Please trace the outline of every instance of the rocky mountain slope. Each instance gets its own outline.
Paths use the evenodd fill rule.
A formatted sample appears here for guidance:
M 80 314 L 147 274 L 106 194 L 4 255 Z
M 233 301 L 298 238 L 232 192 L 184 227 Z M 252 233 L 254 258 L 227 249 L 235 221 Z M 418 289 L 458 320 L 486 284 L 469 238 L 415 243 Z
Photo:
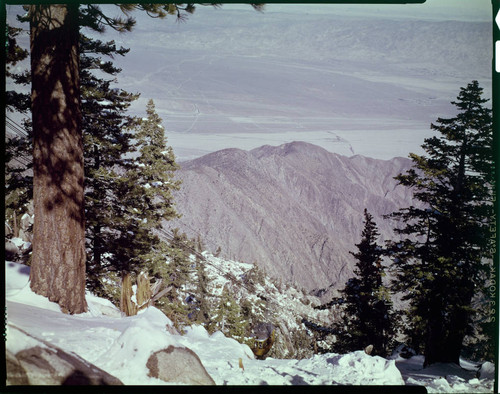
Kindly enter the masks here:
M 209 250 L 221 249 L 222 256 L 259 265 L 271 276 L 296 283 L 308 290 L 330 287 L 340 288 L 351 275 L 355 261 L 349 253 L 360 240 L 363 223 L 363 211 L 366 207 L 378 224 L 381 234 L 380 241 L 393 235 L 391 222 L 381 219 L 383 215 L 410 204 L 412 195 L 407 189 L 397 185 L 393 177 L 410 167 L 410 159 L 396 158 L 386 161 L 359 156 L 347 157 L 332 153 L 318 146 L 302 142 L 293 142 L 278 146 L 265 146 L 249 151 L 225 149 L 182 164 L 177 176 L 183 180 L 182 188 L 174 197 L 182 218 L 165 226 L 178 227 L 192 237 L 200 235 Z
M 298 358 L 311 357 L 313 353 L 313 340 L 302 320 L 306 320 L 322 326 L 330 326 L 338 317 L 334 311 L 316 309 L 321 303 L 320 298 L 306 294 L 304 290 L 267 277 L 259 268 L 251 264 L 216 257 L 207 252 L 202 252 L 201 256 L 207 279 L 207 299 L 211 306 L 213 315 L 217 315 L 217 307 L 223 295 L 223 289 L 227 289 L 242 310 L 248 308 L 250 317 L 245 317 L 253 334 L 257 334 L 256 328 L 260 323 L 271 324 L 275 330 L 275 341 L 267 356 L 277 358 Z M 196 284 L 198 279 L 196 274 L 191 276 L 191 280 L 182 290 L 187 295 L 191 294 L 198 298 Z M 234 338 L 242 342 L 242 338 Z M 196 259 L 192 255 L 194 264 Z M 229 332 L 224 334 L 230 336 Z

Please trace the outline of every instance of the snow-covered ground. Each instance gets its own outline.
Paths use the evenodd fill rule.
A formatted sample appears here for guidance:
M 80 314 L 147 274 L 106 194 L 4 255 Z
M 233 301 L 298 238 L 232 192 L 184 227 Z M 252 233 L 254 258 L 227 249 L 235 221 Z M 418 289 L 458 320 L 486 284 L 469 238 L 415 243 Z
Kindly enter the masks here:
M 109 301 L 87 294 L 89 312 L 78 315 L 67 315 L 62 313 L 57 305 L 32 292 L 29 287 L 29 267 L 6 261 L 6 297 L 7 315 L 6 348 L 14 354 L 21 350 L 35 345 L 37 341 L 22 334 L 20 329 L 35 337 L 78 355 L 121 380 L 126 385 L 158 385 L 166 382 L 149 377 L 146 362 L 151 353 L 171 345 L 186 346 L 195 352 L 200 358 L 207 371 L 218 385 L 272 384 L 277 385 L 323 384 L 358 385 L 425 385 L 429 392 L 493 392 L 493 374 L 483 379 L 477 379 L 473 370 L 477 367 L 472 363 L 464 363 L 461 368 L 451 365 L 438 365 L 422 370 L 422 356 L 416 356 L 406 360 L 397 356 L 390 360 L 370 356 L 361 351 L 340 355 L 331 353 L 300 360 L 268 358 L 262 361 L 254 359 L 250 348 L 218 332 L 211 335 L 201 326 L 188 327 L 184 336 L 167 333 L 166 326 L 173 325 L 168 318 L 156 308 L 151 307 L 132 317 L 122 317 L 117 309 Z M 241 357 L 243 368 L 238 364 Z

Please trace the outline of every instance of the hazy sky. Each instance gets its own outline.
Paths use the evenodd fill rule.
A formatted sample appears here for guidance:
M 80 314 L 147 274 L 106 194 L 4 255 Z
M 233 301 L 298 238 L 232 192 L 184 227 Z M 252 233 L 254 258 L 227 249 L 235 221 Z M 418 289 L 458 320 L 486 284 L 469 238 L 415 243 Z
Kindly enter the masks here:
M 337 14 L 368 16 L 369 15 L 376 17 L 395 16 L 413 18 L 439 20 L 445 20 L 490 21 L 492 18 L 492 9 L 491 0 L 428 0 L 422 4 L 399 4 L 395 5 L 385 4 L 287 4 L 266 4 L 265 12 L 297 12 L 318 13 L 322 14 L 331 12 Z M 248 5 L 236 4 L 225 4 L 224 9 L 248 9 Z
M 266 4 L 264 12 L 268 13 L 279 12 L 320 14 L 333 13 L 338 15 L 382 17 L 394 16 L 400 18 L 439 20 L 487 21 L 492 21 L 492 9 L 491 0 L 427 0 L 422 4 L 398 4 L 394 5 L 386 4 L 274 4 Z M 7 15 L 9 22 L 14 24 L 15 13 L 24 13 L 18 5 L 7 5 Z M 222 9 L 229 10 L 252 10 L 248 4 L 224 4 Z

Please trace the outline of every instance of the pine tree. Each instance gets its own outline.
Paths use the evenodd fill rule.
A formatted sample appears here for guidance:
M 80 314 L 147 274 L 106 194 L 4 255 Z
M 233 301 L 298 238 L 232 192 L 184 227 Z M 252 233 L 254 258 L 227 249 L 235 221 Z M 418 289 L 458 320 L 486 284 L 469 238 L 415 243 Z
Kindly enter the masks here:
M 7 125 L 14 129 L 13 135 L 11 134 L 6 138 L 4 159 L 5 165 L 5 216 L 6 222 L 15 230 L 23 214 L 28 211 L 28 207 L 33 198 L 33 191 L 32 162 L 30 152 L 32 147 L 31 140 L 31 128 L 28 121 L 24 121 L 22 125 L 13 124 L 9 119 Z
M 193 245 L 193 241 L 189 239 L 185 233 L 179 233 L 179 229 L 173 229 L 173 236 L 168 245 L 168 249 L 164 252 L 168 259 L 168 265 L 163 267 L 163 277 L 166 278 L 168 283 L 173 286 L 175 294 L 178 294 L 185 285 L 190 279 L 190 275 L 193 270 L 191 256 Z
M 116 207 L 116 211 L 113 229 L 119 234 L 113 241 L 113 269 L 119 272 L 138 272 L 143 269 L 149 270 L 153 266 L 161 265 L 165 260 L 164 254 L 168 247 L 154 231 L 162 228 L 163 222 L 178 217 L 174 205 L 172 191 L 179 189 L 180 181 L 174 179 L 174 173 L 178 168 L 172 148 L 168 146 L 161 118 L 156 113 L 153 101 L 150 100 L 147 107 L 147 117 L 143 119 L 135 135 L 138 156 L 130 161 L 129 169 L 117 181 L 116 193 L 121 205 Z
M 216 314 L 213 319 L 216 324 L 218 329 L 226 335 L 242 342 L 243 341 L 248 327 L 248 323 L 242 315 L 240 306 L 227 286 L 223 288 L 222 294 L 216 311 Z
M 114 223 L 119 212 L 117 208 L 121 203 L 116 192 L 120 179 L 127 168 L 127 157 L 134 149 L 132 142 L 133 134 L 129 131 L 138 123 L 137 119 L 126 114 L 131 102 L 137 99 L 138 95 L 131 94 L 118 88 L 112 88 L 112 84 L 121 70 L 114 67 L 111 61 L 103 61 L 101 56 L 124 56 L 129 50 L 116 47 L 113 41 L 104 43 L 98 40 L 92 40 L 81 34 L 80 39 L 81 56 L 80 54 L 82 97 L 82 122 L 85 159 L 85 201 L 87 256 L 87 287 L 96 294 L 103 296 L 105 293 L 102 280 L 113 266 L 113 242 L 117 234 L 114 228 Z M 99 71 L 110 79 L 96 77 L 95 69 Z
M 6 78 L 12 79 L 17 85 L 26 85 L 30 83 L 30 79 L 28 69 L 21 72 L 14 72 L 13 67 L 24 60 L 29 56 L 29 52 L 18 45 L 17 38 L 22 32 L 22 28 L 17 28 L 7 25 L 6 62 Z M 31 102 L 29 94 L 15 91 L 6 91 L 6 110 L 9 112 L 17 111 L 21 113 L 25 114 L 29 111 Z
M 355 277 L 349 279 L 341 293 L 343 298 L 344 314 L 342 322 L 334 326 L 339 332 L 339 341 L 334 344 L 333 350 L 337 352 L 348 352 L 363 349 L 370 345 L 374 345 L 372 354 L 386 356 L 389 351 L 389 347 L 394 330 L 392 317 L 390 296 L 387 289 L 382 282 L 384 271 L 382 265 L 382 258 L 383 250 L 377 243 L 379 232 L 371 214 L 365 208 L 364 213 L 365 222 L 361 242 L 357 244 L 358 252 L 349 252 L 357 259 Z
M 184 233 L 180 233 L 175 229 L 171 240 L 167 242 L 160 239 L 150 238 L 148 242 L 153 242 L 150 252 L 138 257 L 144 261 L 141 265 L 143 270 L 148 272 L 151 277 L 162 283 L 162 289 L 168 289 L 167 293 L 156 301 L 155 306 L 164 312 L 172 321 L 177 329 L 181 330 L 183 325 L 188 324 L 190 311 L 186 301 L 188 294 L 186 291 L 186 285 L 190 279 L 191 275 L 191 262 L 189 249 L 191 242 Z
M 117 5 L 126 17 L 107 17 L 98 5 L 56 4 L 28 5 L 24 8 L 29 12 L 22 19 L 30 22 L 31 75 L 32 95 L 31 103 L 33 122 L 33 160 L 34 208 L 35 214 L 33 260 L 30 285 L 33 291 L 59 303 L 63 310 L 70 313 L 86 312 L 85 289 L 85 240 L 83 147 L 81 123 L 79 49 L 79 28 L 86 27 L 102 33 L 107 25 L 120 32 L 131 31 L 136 21 L 129 15 L 132 10 L 146 11 L 150 16 L 163 18 L 170 14 L 182 20 L 187 13 L 194 13 L 194 4 L 135 4 Z M 259 11 L 263 5 L 252 5 Z
M 402 223 L 401 227 L 394 230 L 404 239 L 388 243 L 396 276 L 393 289 L 404 293 L 403 299 L 411 303 L 407 314 L 413 341 L 424 349 L 426 366 L 438 362 L 450 362 L 458 364 L 464 338 L 470 328 L 471 319 L 476 312 L 472 306 L 473 297 L 484 288 L 492 266 L 491 243 L 489 229 L 493 216 L 493 182 L 492 127 L 491 110 L 482 106 L 487 100 L 482 98 L 482 90 L 476 80 L 460 90 L 457 101 L 451 102 L 458 108 L 458 115 L 449 119 L 438 118 L 437 123 L 430 126 L 441 135 L 426 139 L 422 146 L 428 156 L 411 155 L 414 167 L 396 178 L 400 184 L 411 188 L 419 205 L 403 209 L 388 216 Z
M 76 4 L 58 5 L 30 5 L 31 84 L 32 88 L 31 102 L 33 127 L 33 174 L 34 224 L 32 260 L 30 274 L 30 286 L 32 291 L 60 305 L 62 310 L 68 313 L 81 313 L 87 311 L 85 296 L 85 265 L 86 261 L 85 240 L 83 151 L 80 102 L 78 8 Z
M 82 25 L 103 32 L 105 22 L 116 29 L 130 30 L 135 22 L 132 18 L 107 18 L 96 5 L 81 6 L 77 4 L 27 5 L 27 19 L 30 23 L 31 73 L 31 104 L 33 124 L 33 172 L 34 226 L 32 264 L 30 274 L 30 287 L 36 293 L 42 295 L 59 304 L 64 312 L 79 313 L 86 311 L 85 287 L 86 253 L 85 248 L 84 169 L 82 130 L 82 113 L 80 103 L 79 30 Z M 138 8 L 162 17 L 167 15 L 159 5 L 135 5 L 121 5 L 123 12 Z
M 196 309 L 194 314 L 193 319 L 196 323 L 208 326 L 210 321 L 211 303 L 209 297 L 208 283 L 209 279 L 205 269 L 203 261 L 197 256 L 196 263 L 196 275 L 197 279 L 196 286 Z
M 136 273 L 145 270 L 153 277 L 164 280 L 164 287 L 171 287 L 170 293 L 158 301 L 158 305 L 171 319 L 178 328 L 187 321 L 189 312 L 181 290 L 188 279 L 190 267 L 188 240 L 185 234 L 179 234 L 175 229 L 173 239 L 168 243 L 162 240 L 155 231 L 162 229 L 163 223 L 179 216 L 174 207 L 172 191 L 179 189 L 180 181 L 174 179 L 175 172 L 178 168 L 172 148 L 168 146 L 162 121 L 156 112 L 154 103 L 151 99 L 146 107 L 147 117 L 143 118 L 135 134 L 137 157 L 130 159 L 129 168 L 117 183 L 117 196 L 122 205 L 118 208 L 119 212 L 114 223 L 114 229 L 119 235 L 113 242 L 114 253 L 113 255 L 114 269 L 124 275 L 131 272 Z
M 121 70 L 113 66 L 112 61 L 103 61 L 102 56 L 113 57 L 117 55 L 124 56 L 129 49 L 117 48 L 113 41 L 107 42 L 91 39 L 80 33 L 80 74 L 83 142 L 85 170 L 85 207 L 87 254 L 87 287 L 99 295 L 105 295 L 101 279 L 108 274 L 109 258 L 112 254 L 112 241 L 116 234 L 112 227 L 116 211 L 115 206 L 121 205 L 115 192 L 117 183 L 127 164 L 125 157 L 135 148 L 130 144 L 133 136 L 129 129 L 138 123 L 135 118 L 127 115 L 126 111 L 132 101 L 137 99 L 138 95 L 134 95 L 112 86 Z M 6 174 L 8 178 L 6 208 L 21 213 L 32 197 L 32 185 L 33 179 L 29 171 L 33 163 L 29 158 L 32 146 L 30 122 L 25 121 L 25 133 L 22 137 L 10 138 L 7 143 Z M 20 84 L 30 83 L 30 75 L 28 71 L 14 75 L 13 79 Z M 18 111 L 25 111 L 26 107 L 18 105 L 23 100 L 15 100 L 9 106 Z M 25 166 L 11 165 L 12 157 L 25 158 Z M 23 94 L 10 94 L 9 97 L 21 97 Z M 108 75 L 108 80 L 96 75 Z M 15 45 L 15 40 L 10 44 Z M 29 95 L 26 99 L 30 102 Z

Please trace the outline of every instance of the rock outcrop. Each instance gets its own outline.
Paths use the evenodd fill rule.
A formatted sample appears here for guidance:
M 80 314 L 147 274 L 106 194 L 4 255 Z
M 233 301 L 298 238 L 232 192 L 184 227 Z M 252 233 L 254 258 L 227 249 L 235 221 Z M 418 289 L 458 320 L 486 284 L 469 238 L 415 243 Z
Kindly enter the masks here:
M 29 336 L 31 340 L 36 340 L 39 344 L 19 351 L 15 354 L 7 349 L 6 352 L 6 359 L 7 385 L 123 385 L 120 380 L 78 356 L 67 352 L 44 341 L 38 340 L 25 332 L 24 334 Z
M 22 366 L 19 361 L 14 354 L 7 350 L 6 353 L 6 370 L 7 374 L 6 379 L 7 377 L 6 384 L 9 385 L 29 385 L 30 383 L 28 376 L 25 370 Z
M 190 349 L 181 347 L 170 346 L 167 348 L 156 352 L 151 355 L 147 362 L 147 366 L 149 370 L 149 376 L 160 379 L 166 382 L 177 383 L 182 383 L 192 385 L 215 385 L 214 381 L 207 372 L 201 362 L 198 356 Z

